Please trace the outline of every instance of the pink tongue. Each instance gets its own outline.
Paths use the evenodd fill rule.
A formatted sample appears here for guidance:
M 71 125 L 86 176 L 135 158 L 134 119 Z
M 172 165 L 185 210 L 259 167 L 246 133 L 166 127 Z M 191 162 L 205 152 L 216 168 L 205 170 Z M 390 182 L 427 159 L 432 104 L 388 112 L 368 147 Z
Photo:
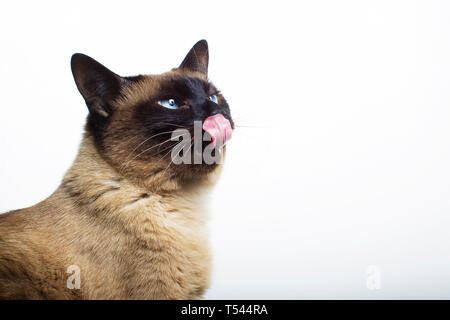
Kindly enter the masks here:
M 221 114 L 215 114 L 217 115 L 211 116 L 204 120 L 202 129 L 207 132 L 211 136 L 212 142 L 214 146 L 216 145 L 220 146 L 224 145 L 227 141 L 231 139 L 232 135 L 232 130 L 230 122 Z

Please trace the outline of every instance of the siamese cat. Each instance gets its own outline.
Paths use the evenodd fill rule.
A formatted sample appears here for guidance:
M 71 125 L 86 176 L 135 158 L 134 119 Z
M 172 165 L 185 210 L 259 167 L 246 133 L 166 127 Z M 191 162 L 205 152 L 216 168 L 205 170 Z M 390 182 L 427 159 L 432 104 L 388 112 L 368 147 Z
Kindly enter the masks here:
M 88 56 L 76 53 L 72 56 L 71 65 L 75 82 L 89 109 L 85 130 L 77 157 L 56 191 L 46 199 L 31 207 L 0 214 L 0 299 L 200 299 L 209 285 L 211 258 L 206 227 L 207 213 L 205 198 L 218 178 L 222 166 L 221 162 L 172 164 L 172 152 L 179 142 L 172 139 L 174 130 L 182 128 L 194 134 L 194 122 L 201 122 L 201 133 L 210 137 L 212 141 L 229 141 L 234 126 L 229 107 L 223 95 L 208 79 L 208 44 L 202 39 L 189 52 L 179 67 L 160 75 L 119 76 Z M 223 144 L 215 152 L 223 159 L 226 148 Z M 205 140 L 200 147 L 200 152 L 211 144 Z

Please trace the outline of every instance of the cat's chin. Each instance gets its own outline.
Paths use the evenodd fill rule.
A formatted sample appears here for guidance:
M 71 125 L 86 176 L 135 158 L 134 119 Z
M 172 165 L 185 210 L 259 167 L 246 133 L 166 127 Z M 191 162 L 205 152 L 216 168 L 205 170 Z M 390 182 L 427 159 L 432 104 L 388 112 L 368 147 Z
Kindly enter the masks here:
M 214 161 L 210 165 L 204 162 L 199 164 L 194 164 L 194 158 L 192 158 L 191 164 L 181 164 L 177 165 L 174 169 L 175 175 L 182 179 L 184 178 L 193 179 L 205 179 L 209 176 L 212 175 L 220 169 L 224 160 L 226 152 L 226 147 L 223 147 L 220 151 L 220 156 Z
M 189 185 L 198 186 L 203 185 L 210 186 L 214 185 L 217 181 L 220 175 L 221 169 L 223 165 L 214 163 L 216 164 L 211 164 L 183 165 L 177 168 L 177 172 L 175 175 L 177 181 L 182 185 Z

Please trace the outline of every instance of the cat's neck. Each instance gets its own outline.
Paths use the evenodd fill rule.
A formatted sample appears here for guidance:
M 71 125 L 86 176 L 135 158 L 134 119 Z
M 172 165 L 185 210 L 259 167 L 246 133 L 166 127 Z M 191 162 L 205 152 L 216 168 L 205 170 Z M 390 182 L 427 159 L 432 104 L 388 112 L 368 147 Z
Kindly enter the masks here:
M 65 175 L 57 193 L 69 198 L 80 210 L 94 212 L 121 212 L 127 214 L 148 210 L 170 212 L 186 211 L 186 214 L 195 215 L 198 208 L 202 207 L 203 197 L 209 186 L 201 184 L 194 188 L 186 188 L 178 182 L 171 179 L 156 178 L 143 184 L 132 180 L 122 175 L 101 156 L 96 147 L 93 138 L 86 134 L 82 142 L 77 156 L 72 166 Z

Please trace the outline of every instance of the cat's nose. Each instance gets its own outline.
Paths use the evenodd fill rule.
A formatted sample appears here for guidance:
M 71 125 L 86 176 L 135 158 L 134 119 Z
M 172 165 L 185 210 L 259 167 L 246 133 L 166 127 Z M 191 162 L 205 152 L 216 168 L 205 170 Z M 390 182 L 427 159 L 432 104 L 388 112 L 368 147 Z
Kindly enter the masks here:
M 205 102 L 205 106 L 204 110 L 206 111 L 206 116 L 212 116 L 223 112 L 219 106 L 218 104 L 213 102 L 208 99 L 207 98 Z

